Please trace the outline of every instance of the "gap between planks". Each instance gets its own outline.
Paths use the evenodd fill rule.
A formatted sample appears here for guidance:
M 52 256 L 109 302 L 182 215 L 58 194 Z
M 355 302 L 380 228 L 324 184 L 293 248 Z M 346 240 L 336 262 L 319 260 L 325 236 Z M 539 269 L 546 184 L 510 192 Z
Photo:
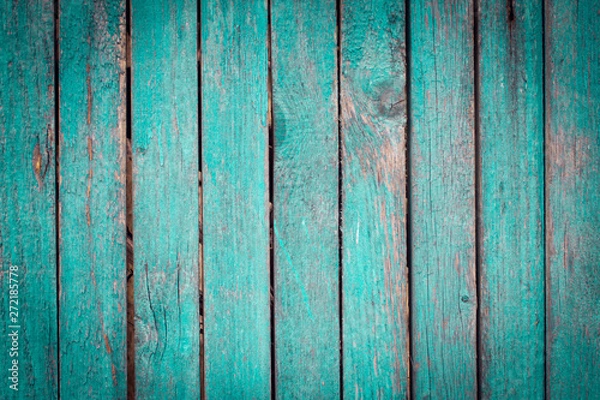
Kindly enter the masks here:
M 275 243 L 274 232 L 274 162 L 275 158 L 274 149 L 273 83 L 272 64 L 272 23 L 271 0 L 267 0 L 267 41 L 268 63 L 267 70 L 268 112 L 268 181 L 269 231 L 269 275 L 270 333 L 270 387 L 271 391 L 270 396 L 272 400 L 276 400 L 276 360 L 275 351 L 276 347 L 275 326 L 275 267 L 274 262 L 275 258 L 274 241 Z
M 135 314 L 134 281 L 133 277 L 134 271 L 134 245 L 133 222 L 133 208 L 132 143 L 132 110 L 131 99 L 132 95 L 131 64 L 131 0 L 125 0 L 126 42 L 126 147 L 126 220 L 127 240 L 126 244 L 127 252 L 126 258 L 127 268 L 127 280 L 126 289 L 127 309 L 126 313 L 127 325 L 127 397 L 132 399 L 136 396 L 135 367 Z
M 53 0 L 54 14 L 54 35 L 53 39 L 54 47 L 54 120 L 55 176 L 55 232 L 56 272 L 56 341 L 57 355 L 56 359 L 57 389 L 58 396 L 60 396 L 61 388 L 61 378 L 60 373 L 61 369 L 60 362 L 61 361 L 60 352 L 60 199 L 59 195 L 60 187 L 60 161 L 60 98 L 59 93 L 60 89 L 59 60 L 60 55 L 59 42 L 60 17 L 59 12 L 59 0 Z
M 482 350 L 481 337 L 481 282 L 480 278 L 481 270 L 482 227 L 481 208 L 482 210 L 481 181 L 481 175 L 480 126 L 480 66 L 479 13 L 479 0 L 473 0 L 473 51 L 474 61 L 473 65 L 474 69 L 473 73 L 474 77 L 474 179 L 475 203 L 475 276 L 476 296 L 475 329 L 476 384 L 476 394 L 477 398 L 481 398 L 481 391 L 482 377 L 481 368 L 482 364 L 481 359 Z
M 411 134 L 412 125 L 411 112 L 412 103 L 411 98 L 411 62 L 412 54 L 410 22 L 411 0 L 405 0 L 405 72 L 406 125 L 405 126 L 405 195 L 406 203 L 405 207 L 406 233 L 406 266 L 407 270 L 408 322 L 408 366 L 407 399 L 414 399 L 413 380 L 413 352 L 412 295 L 413 291 L 412 282 L 412 215 L 410 211 L 412 200 L 412 186 L 411 151 L 410 153 L 412 135 Z
M 343 231 L 342 227 L 343 205 L 343 167 L 342 136 L 343 132 L 342 127 L 342 103 L 341 99 L 342 59 L 342 0 L 336 0 L 336 30 L 337 60 L 336 64 L 337 70 L 337 109 L 338 171 L 338 270 L 338 299 L 339 341 L 340 363 L 339 370 L 340 392 L 340 399 L 344 399 L 344 356 L 343 325 Z

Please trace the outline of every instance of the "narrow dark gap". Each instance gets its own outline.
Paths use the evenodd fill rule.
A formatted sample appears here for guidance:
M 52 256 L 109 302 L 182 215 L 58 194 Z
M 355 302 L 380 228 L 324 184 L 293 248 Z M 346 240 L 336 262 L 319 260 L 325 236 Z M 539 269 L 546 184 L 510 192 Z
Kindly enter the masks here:
M 547 104 L 547 95 L 546 91 L 547 87 L 546 81 L 547 73 L 547 50 L 546 19 L 547 6 L 545 1 L 542 1 L 541 7 L 542 43 L 542 128 L 542 163 L 543 167 L 542 176 L 543 187 L 542 236 L 543 243 L 544 277 L 544 331 L 544 390 L 546 400 L 551 398 L 548 378 L 550 371 L 549 352 L 548 314 L 550 297 L 547 292 L 550 290 L 550 278 L 549 263 L 546 257 L 548 253 L 547 234 L 547 217 L 548 203 L 549 199 L 548 195 L 546 178 L 547 164 L 546 150 L 548 141 L 546 123 L 547 114 L 546 110 Z
M 412 216 L 411 212 L 412 198 L 412 185 L 411 154 L 410 150 L 411 146 L 412 129 L 411 110 L 412 104 L 411 93 L 411 66 L 412 54 L 410 20 L 410 0 L 405 0 L 405 94 L 406 98 L 405 163 L 406 176 L 405 177 L 405 185 L 406 207 L 405 212 L 406 228 L 406 260 L 408 287 L 408 357 L 409 361 L 408 370 L 408 380 L 407 384 L 408 390 L 407 396 L 410 400 L 414 398 L 413 382 L 413 342 L 412 338 L 413 334 L 412 313 Z
M 200 391 L 202 400 L 206 399 L 205 370 L 205 354 L 204 331 L 204 262 L 203 239 L 203 185 L 202 166 L 203 162 L 202 141 L 202 114 L 203 110 L 202 105 L 202 13 L 201 1 L 197 1 L 197 68 L 198 90 L 198 167 L 198 190 L 199 212 L 199 272 L 199 302 L 200 344 L 199 353 L 200 371 Z
M 481 270 L 481 250 L 482 246 L 481 223 L 481 180 L 480 127 L 480 51 L 479 28 L 479 5 L 478 0 L 474 0 L 474 5 L 473 38 L 474 48 L 474 146 L 475 168 L 474 178 L 475 186 L 475 267 L 476 293 L 476 346 L 475 350 L 476 358 L 476 388 L 477 398 L 481 398 L 482 370 L 481 315 Z
M 61 394 L 61 373 L 60 325 L 60 233 L 60 199 L 59 195 L 60 191 L 60 146 L 60 92 L 60 77 L 59 73 L 60 69 L 59 63 L 60 59 L 59 36 L 60 38 L 60 5 L 59 0 L 54 0 L 53 6 L 54 10 L 54 72 L 54 137 L 55 157 L 54 161 L 55 165 L 55 226 L 56 278 L 56 308 L 57 354 L 56 358 L 57 362 L 57 395 L 60 400 Z
M 125 34 L 126 40 L 125 46 L 126 56 L 126 154 L 126 226 L 127 233 L 126 244 L 126 253 L 127 283 L 126 283 L 127 319 L 127 395 L 129 399 L 134 399 L 136 394 L 135 365 L 135 322 L 134 281 L 133 277 L 134 269 L 134 248 L 133 225 L 133 188 L 132 165 L 132 116 L 131 93 L 132 89 L 131 70 L 131 0 L 126 0 L 125 9 L 126 30 Z
M 267 33 L 268 59 L 268 76 L 267 80 L 268 94 L 268 111 L 269 115 L 268 138 L 268 168 L 269 180 L 268 184 L 269 212 L 269 262 L 270 296 L 270 338 L 271 374 L 270 378 L 271 390 L 271 399 L 276 399 L 276 362 L 275 305 L 275 262 L 274 239 L 274 124 L 273 101 L 272 49 L 272 25 L 271 0 L 267 0 L 267 9 L 268 29 Z
M 339 376 L 340 384 L 340 398 L 343 399 L 344 395 L 344 355 L 343 324 L 343 245 L 343 150 L 342 107 L 341 97 L 342 61 L 342 0 L 336 0 L 336 12 L 337 30 L 336 34 L 337 46 L 337 113 L 338 141 L 338 259 L 339 263 L 338 272 L 338 287 L 339 331 L 340 363 Z

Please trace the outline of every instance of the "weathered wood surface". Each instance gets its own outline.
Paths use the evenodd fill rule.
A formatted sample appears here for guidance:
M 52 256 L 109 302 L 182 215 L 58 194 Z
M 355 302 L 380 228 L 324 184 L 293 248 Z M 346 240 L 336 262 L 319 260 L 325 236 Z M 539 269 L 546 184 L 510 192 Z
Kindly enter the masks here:
M 576 2 L 548 0 L 545 8 L 546 58 L 546 193 L 547 211 L 546 215 L 547 287 L 547 395 L 552 398 L 596 398 L 600 392 L 600 316 L 598 309 L 600 302 L 600 31 L 600 0 L 584 0 Z
M 125 63 L 125 2 L 120 0 L 97 2 L 89 0 L 65 0 L 60 2 L 59 59 L 60 94 L 59 147 L 60 306 L 60 396 L 65 399 L 78 398 L 84 395 L 91 398 L 124 398 L 126 391 L 126 309 L 125 288 L 126 266 L 125 188 L 126 94 Z
M 135 390 L 138 398 L 198 398 L 200 393 L 199 252 L 198 146 L 199 138 L 197 47 L 197 3 L 191 0 L 157 1 L 131 0 L 132 122 L 133 219 L 135 323 L 135 378 Z
M 52 1 L 32 2 L 3 1 L 0 5 L 0 65 L 0 187 L 0 277 L 2 317 L 0 332 L 3 346 L 0 352 L 0 362 L 3 371 L 0 398 L 6 399 L 29 398 L 56 399 L 58 394 L 58 374 L 56 264 L 55 195 L 55 131 L 54 32 L 54 10 Z M 18 377 L 17 391 L 8 387 L 16 382 L 10 380 L 13 359 L 17 361 Z M 15 330 L 18 334 L 18 351 L 12 344 L 14 337 L 9 337 Z
M 343 285 L 343 347 L 344 397 L 349 398 L 406 398 L 408 391 L 409 367 L 408 324 L 408 282 L 406 249 L 406 112 L 405 17 L 404 2 L 381 0 L 369 3 L 358 0 L 350 0 L 343 3 L 341 19 L 341 114 L 342 161 Z
M 272 50 L 274 155 L 273 188 L 274 207 L 275 349 L 276 394 L 278 398 L 327 398 L 340 396 L 339 269 L 338 228 L 338 143 L 336 5 L 334 0 L 312 1 L 275 0 L 271 2 L 272 30 Z
M 477 395 L 476 340 L 476 308 L 477 304 L 475 226 L 474 67 L 473 4 L 468 0 L 449 2 L 420 0 L 410 4 L 410 61 L 410 109 L 411 129 L 409 135 L 411 186 L 410 193 L 412 269 L 412 347 L 414 397 L 419 398 L 473 398 Z
M 600 137 L 600 0 L 561 1 L 423 0 L 408 1 L 310 0 L 130 0 L 0 1 L 0 283 L 2 293 L 0 366 L 6 371 L 0 398 L 340 398 L 595 398 L 600 390 Z M 10 391 L 11 301 L 19 282 L 19 392 Z
M 534 0 L 508 3 L 484 0 L 479 3 L 480 83 L 480 128 L 481 206 L 480 229 L 481 259 L 480 269 L 481 335 L 481 397 L 486 398 L 511 398 L 534 399 L 544 398 L 545 326 L 543 203 L 544 205 L 543 49 L 542 3 Z
M 205 365 L 206 397 L 210 399 L 237 398 L 270 398 L 270 340 L 269 209 L 269 147 L 268 56 L 268 13 L 266 1 L 220 0 L 202 3 L 202 76 L 203 94 L 202 103 L 203 217 L 205 336 Z

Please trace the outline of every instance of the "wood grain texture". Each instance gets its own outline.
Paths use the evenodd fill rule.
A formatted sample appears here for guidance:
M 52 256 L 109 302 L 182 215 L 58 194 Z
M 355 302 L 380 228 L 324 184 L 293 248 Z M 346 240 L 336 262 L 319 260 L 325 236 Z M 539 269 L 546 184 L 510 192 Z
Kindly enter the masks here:
M 547 237 L 547 339 L 548 353 L 547 376 L 547 395 L 552 398 L 596 398 L 600 390 L 600 317 L 598 313 L 600 296 L 600 185 L 600 0 L 586 0 L 572 2 L 548 0 L 546 4 L 546 99 Z
M 544 201 L 543 110 L 543 49 L 542 2 L 535 0 L 507 3 L 485 0 L 481 0 L 479 9 L 480 83 L 481 230 L 480 300 L 481 304 L 481 394 L 483 398 L 544 399 L 545 325 L 543 205 Z
M 274 194 L 275 345 L 276 393 L 278 398 L 332 398 L 340 395 L 339 268 L 338 232 L 338 163 L 336 5 L 334 0 L 317 1 L 275 0 L 271 2 L 272 30 L 272 56 L 274 135 Z
M 405 157 L 406 135 L 405 17 L 404 2 L 381 0 L 369 3 L 358 0 L 343 1 L 341 28 L 341 89 L 343 186 L 342 190 L 343 256 L 343 361 L 344 397 L 349 398 L 407 398 L 409 368 L 408 361 L 408 284 L 406 250 L 406 166 Z
M 65 0 L 60 2 L 60 71 L 60 134 L 59 138 L 60 174 L 60 248 L 60 394 L 63 399 L 77 398 L 83 395 L 93 398 L 124 398 L 126 391 L 126 309 L 125 288 L 126 266 L 125 187 L 125 143 L 126 137 L 125 114 L 125 2 L 120 0 L 95 1 Z
M 136 395 L 140 398 L 196 398 L 200 397 L 199 296 L 199 249 L 198 148 L 199 140 L 198 117 L 197 24 L 197 6 L 194 0 L 161 0 L 153 1 L 133 0 L 131 4 L 132 56 L 132 134 L 134 279 L 135 317 L 135 367 Z
M 269 136 L 268 65 L 268 18 L 267 1 L 219 0 L 202 3 L 202 81 L 203 87 L 202 110 L 204 280 L 205 299 L 205 340 L 206 396 L 210 399 L 237 398 L 270 398 L 270 286 L 269 263 Z
M 474 92 L 473 4 L 468 0 L 447 2 L 419 0 L 411 4 L 410 12 L 411 62 L 410 114 L 411 122 L 410 143 L 412 254 L 412 340 L 415 398 L 474 398 L 477 392 L 476 373 L 476 315 L 475 224 Z
M 0 330 L 3 345 L 0 357 L 3 372 L 0 399 L 32 398 L 57 399 L 57 325 L 55 191 L 55 143 L 54 20 L 53 1 L 27 2 L 1 1 L 0 6 L 0 104 L 0 239 L 0 285 L 2 292 L 0 303 L 2 319 Z M 9 379 L 13 360 L 18 361 L 18 391 L 9 388 L 15 383 Z M 16 351 L 9 333 L 18 332 L 19 347 Z

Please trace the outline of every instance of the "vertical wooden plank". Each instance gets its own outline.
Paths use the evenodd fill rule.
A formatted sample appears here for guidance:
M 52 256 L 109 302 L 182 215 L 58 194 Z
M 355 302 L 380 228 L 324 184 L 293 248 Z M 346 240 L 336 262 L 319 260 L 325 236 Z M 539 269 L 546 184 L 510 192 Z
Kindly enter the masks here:
M 162 0 L 154 1 L 132 0 L 131 7 L 132 51 L 132 132 L 134 250 L 135 344 L 136 395 L 140 398 L 159 398 L 167 395 L 173 398 L 198 398 L 200 394 L 199 325 L 199 289 L 198 285 L 199 259 L 198 142 L 197 3 L 192 0 Z
M 202 114 L 204 253 L 206 397 L 210 399 L 235 398 L 270 398 L 270 303 L 269 246 L 269 162 L 268 39 L 268 13 L 266 0 L 218 0 L 202 2 Z
M 406 134 L 405 17 L 404 2 L 380 0 L 369 3 L 358 0 L 347 0 L 342 3 L 341 84 L 343 192 L 343 280 L 343 350 L 344 394 L 346 398 L 407 398 L 408 387 L 408 288 L 406 256 L 406 172 L 405 154 Z
M 339 270 L 338 227 L 338 164 L 336 3 L 332 0 L 317 1 L 275 0 L 271 2 L 272 30 L 272 61 L 274 128 L 274 227 L 276 392 L 278 398 L 331 398 L 340 394 Z
M 123 398 L 126 392 L 126 310 L 125 287 L 126 265 L 125 190 L 125 145 L 126 137 L 125 114 L 125 9 L 123 0 L 90 1 L 64 0 L 60 2 L 60 134 L 59 138 L 60 172 L 60 353 L 61 397 L 66 399 L 84 396 L 95 398 Z
M 548 291 L 547 343 L 548 347 L 547 386 L 549 398 L 595 398 L 600 391 L 600 317 L 598 313 L 600 296 L 600 169 L 600 0 L 581 0 L 577 2 L 547 0 L 546 5 L 546 111 L 547 209 L 546 220 Z
M 545 322 L 543 208 L 544 195 L 543 126 L 543 48 L 542 3 L 536 0 L 499 2 L 490 0 L 480 0 L 479 42 L 480 46 L 480 91 L 481 237 L 480 297 L 481 311 L 481 393 L 483 398 L 510 398 L 533 399 L 544 398 L 544 332 Z
M 470 0 L 448 2 L 440 0 L 417 0 L 410 7 L 411 63 L 411 100 L 410 117 L 412 122 L 410 135 L 412 246 L 412 339 L 414 367 L 414 394 L 416 398 L 474 398 L 477 392 L 476 365 L 476 300 L 475 240 L 474 85 L 473 8 Z
M 0 278 L 2 317 L 0 328 L 2 343 L 0 357 L 3 373 L 0 397 L 4 399 L 29 398 L 57 399 L 57 359 L 56 253 L 55 206 L 55 143 L 54 20 L 53 1 L 19 2 L 4 0 L 0 5 L 0 65 L 0 168 L 0 269 Z

